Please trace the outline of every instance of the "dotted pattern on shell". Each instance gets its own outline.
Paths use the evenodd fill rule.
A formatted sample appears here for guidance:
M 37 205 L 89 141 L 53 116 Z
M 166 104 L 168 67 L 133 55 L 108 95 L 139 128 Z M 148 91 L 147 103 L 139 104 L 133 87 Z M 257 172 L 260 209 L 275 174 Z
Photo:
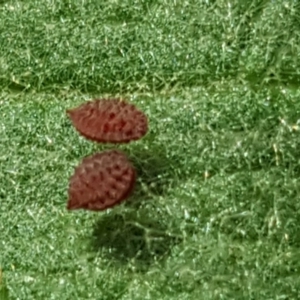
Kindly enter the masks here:
M 127 198 L 133 190 L 136 178 L 136 173 L 134 168 L 125 155 L 121 151 L 115 150 L 111 150 L 100 153 L 84 158 L 81 164 L 76 168 L 74 173 L 70 179 L 69 190 L 69 197 L 67 207 L 68 210 L 83 209 L 96 211 L 100 211 L 118 204 Z
M 148 121 L 146 115 L 135 107 L 135 106 L 119 99 L 98 99 L 87 102 L 74 109 L 66 110 L 72 122 L 77 131 L 87 139 L 100 143 L 127 143 L 131 141 L 138 140 L 146 134 L 148 130 Z

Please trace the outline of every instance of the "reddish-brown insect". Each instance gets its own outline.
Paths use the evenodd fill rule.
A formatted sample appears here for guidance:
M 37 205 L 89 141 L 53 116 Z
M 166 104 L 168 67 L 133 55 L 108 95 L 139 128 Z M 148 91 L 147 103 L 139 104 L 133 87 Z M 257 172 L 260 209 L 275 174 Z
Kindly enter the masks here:
M 118 204 L 129 196 L 135 184 L 136 174 L 134 167 L 123 153 L 117 150 L 111 150 L 100 153 L 84 158 L 82 162 L 75 170 L 75 172 L 70 179 L 69 190 L 69 197 L 67 207 L 68 210 L 83 209 L 97 211 L 103 210 Z
M 93 141 L 105 143 L 127 143 L 134 140 L 138 140 L 146 134 L 148 129 L 148 120 L 144 113 L 139 110 L 133 105 L 119 99 L 98 99 L 87 102 L 74 109 L 66 110 L 72 122 L 77 131 L 86 138 Z

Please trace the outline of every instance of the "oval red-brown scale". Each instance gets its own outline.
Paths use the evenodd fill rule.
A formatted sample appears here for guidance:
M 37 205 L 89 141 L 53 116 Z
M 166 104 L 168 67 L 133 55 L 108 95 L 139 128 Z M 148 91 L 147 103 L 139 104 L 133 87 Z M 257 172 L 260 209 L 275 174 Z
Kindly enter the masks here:
M 72 122 L 77 131 L 87 139 L 100 143 L 127 143 L 131 141 L 138 140 L 146 134 L 148 129 L 148 121 L 146 115 L 135 107 L 134 105 L 119 99 L 98 99 L 87 102 L 74 109 L 66 110 Z
M 68 210 L 83 209 L 96 211 L 100 211 L 118 204 L 127 198 L 133 190 L 136 177 L 135 169 L 125 155 L 121 151 L 115 150 L 111 150 L 100 153 L 84 158 L 80 165 L 76 168 L 74 173 L 70 179 L 69 188 L 68 192 L 69 196 L 67 207 Z

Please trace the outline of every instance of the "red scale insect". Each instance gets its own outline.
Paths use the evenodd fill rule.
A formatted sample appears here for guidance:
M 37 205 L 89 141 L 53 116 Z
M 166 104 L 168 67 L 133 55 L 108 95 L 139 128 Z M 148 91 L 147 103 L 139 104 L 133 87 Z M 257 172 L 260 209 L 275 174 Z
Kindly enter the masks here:
M 67 207 L 68 210 L 83 209 L 97 211 L 101 211 L 118 204 L 127 198 L 133 190 L 136 178 L 136 174 L 135 170 L 125 154 L 117 150 L 111 150 L 100 153 L 84 158 L 81 164 L 76 169 L 70 180 L 69 189 L 69 197 Z
M 67 110 L 67 113 L 77 131 L 87 139 L 100 143 L 127 143 L 134 140 L 138 140 L 146 134 L 148 129 L 148 123 L 147 118 L 144 113 L 139 110 L 133 105 L 119 99 L 97 99 L 92 101 L 89 101 L 76 108 Z

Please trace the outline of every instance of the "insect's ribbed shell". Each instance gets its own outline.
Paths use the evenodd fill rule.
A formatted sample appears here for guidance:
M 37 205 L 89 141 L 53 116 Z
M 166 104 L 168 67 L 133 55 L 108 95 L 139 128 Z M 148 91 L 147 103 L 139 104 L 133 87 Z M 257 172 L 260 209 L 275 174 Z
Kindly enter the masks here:
M 98 99 L 87 102 L 74 109 L 66 110 L 72 122 L 77 131 L 87 139 L 100 143 L 127 143 L 131 141 L 138 140 L 146 134 L 148 129 L 148 120 L 144 113 L 139 110 L 133 105 L 119 99 Z
M 135 170 L 130 162 L 124 154 L 117 150 L 111 150 L 100 153 L 84 158 L 80 165 L 76 168 L 74 173 L 70 179 L 69 190 L 68 192 L 69 196 L 67 208 L 71 210 L 78 209 L 83 209 L 97 211 L 103 210 L 118 204 L 129 196 L 134 187 L 136 176 Z

